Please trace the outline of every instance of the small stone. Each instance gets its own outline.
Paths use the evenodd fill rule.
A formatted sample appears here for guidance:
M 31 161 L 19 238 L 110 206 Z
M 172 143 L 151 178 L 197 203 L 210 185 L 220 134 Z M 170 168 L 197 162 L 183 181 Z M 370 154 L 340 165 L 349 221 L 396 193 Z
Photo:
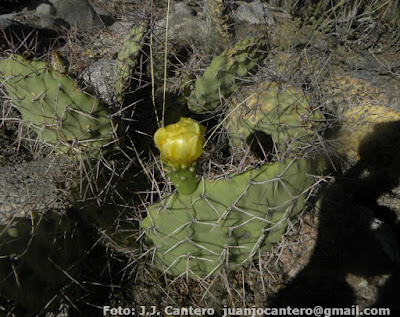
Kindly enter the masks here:
M 112 60 L 108 59 L 102 59 L 97 61 L 92 64 L 84 71 L 82 73 L 81 77 L 85 82 L 87 84 L 95 89 L 99 96 L 106 104 L 111 105 L 115 104 L 117 100 L 115 96 L 114 85 L 115 78 L 114 74 L 115 72 L 116 62 Z
M 55 25 L 55 18 L 49 15 L 47 16 L 43 16 L 40 20 L 40 27 L 43 29 L 54 29 Z
M 52 6 L 48 4 L 42 3 L 36 9 L 36 13 L 38 16 L 42 16 L 55 15 L 56 11 L 53 6 Z
M 272 25 L 276 23 L 273 16 L 269 10 L 267 6 L 259 1 L 253 1 L 255 2 L 241 4 L 238 8 L 236 13 L 236 17 L 239 21 L 246 22 L 253 24 L 263 24 Z
M 193 16 L 193 10 L 186 4 L 182 2 L 178 3 L 176 3 L 174 7 L 174 13 L 177 14 L 189 16 Z
M 129 22 L 122 21 L 118 21 L 109 26 L 108 28 L 110 32 L 114 34 L 118 34 L 121 38 L 127 35 L 133 26 L 133 24 Z
M 70 27 L 75 27 L 79 29 L 83 29 L 102 28 L 104 25 L 96 12 L 87 0 L 51 0 L 56 11 L 57 16 L 62 19 L 69 23 Z
M 108 26 L 112 25 L 115 21 L 115 20 L 109 12 L 99 7 L 93 5 L 92 7 L 103 22 L 104 24 Z

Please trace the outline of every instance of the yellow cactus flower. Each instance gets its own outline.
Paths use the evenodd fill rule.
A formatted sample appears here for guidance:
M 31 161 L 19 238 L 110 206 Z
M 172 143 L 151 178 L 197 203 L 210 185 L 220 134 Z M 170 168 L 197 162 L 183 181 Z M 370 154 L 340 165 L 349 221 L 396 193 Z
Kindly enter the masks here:
M 204 135 L 206 128 L 193 119 L 181 117 L 179 122 L 158 129 L 154 136 L 155 143 L 161 154 L 161 158 L 169 164 L 174 165 L 178 164 L 184 167 L 197 160 L 201 156 L 203 149 L 203 145 L 205 141 Z

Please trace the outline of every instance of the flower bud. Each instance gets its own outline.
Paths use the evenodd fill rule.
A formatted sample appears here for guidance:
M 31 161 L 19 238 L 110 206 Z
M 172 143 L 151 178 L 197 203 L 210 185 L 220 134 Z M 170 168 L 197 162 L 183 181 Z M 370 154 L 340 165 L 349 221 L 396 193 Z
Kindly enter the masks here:
M 160 151 L 161 157 L 167 164 L 174 165 L 178 164 L 183 167 L 187 166 L 198 159 L 202 153 L 205 140 L 204 135 L 206 128 L 193 119 L 181 117 L 179 122 L 158 129 L 154 136 L 154 140 L 157 147 Z

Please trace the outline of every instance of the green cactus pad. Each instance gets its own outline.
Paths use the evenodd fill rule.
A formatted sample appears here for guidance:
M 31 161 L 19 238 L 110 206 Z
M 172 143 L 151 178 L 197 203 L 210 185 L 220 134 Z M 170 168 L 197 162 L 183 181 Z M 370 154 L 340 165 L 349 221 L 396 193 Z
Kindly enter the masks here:
M 244 145 L 248 137 L 255 131 L 261 131 L 272 137 L 272 140 L 280 154 L 297 151 L 312 144 L 317 138 L 317 132 L 323 121 L 323 115 L 319 109 L 311 107 L 306 97 L 302 91 L 291 86 L 284 87 L 275 82 L 267 84 L 249 88 L 241 99 L 235 99 L 230 105 L 230 113 L 225 126 L 230 134 L 230 138 L 236 146 Z
M 123 40 L 123 45 L 118 55 L 116 71 L 115 76 L 115 83 L 114 87 L 117 99 L 122 104 L 124 101 L 125 91 L 129 83 L 132 70 L 136 67 L 137 63 L 138 56 L 142 45 L 141 41 L 147 29 L 147 25 L 143 24 L 137 27 L 133 27 L 129 33 Z
M 211 25 L 212 32 L 216 36 L 216 40 L 218 40 L 228 44 L 231 41 L 232 37 L 231 31 L 233 27 L 232 21 L 230 21 L 228 12 L 227 8 L 227 4 L 225 0 L 205 0 L 204 3 L 206 14 L 208 21 Z
M 97 157 L 102 149 L 104 151 L 114 143 L 113 132 L 113 125 L 108 116 L 107 112 L 98 99 L 85 93 L 79 91 L 74 80 L 57 72 L 42 61 L 28 61 L 17 54 L 0 60 L 0 72 L 3 84 L 11 101 L 21 113 L 25 125 L 37 132 L 40 141 L 53 147 L 57 153 L 73 153 L 81 157 Z
M 307 197 L 314 183 L 313 178 L 309 176 L 313 162 L 304 160 L 288 160 L 265 165 L 258 169 L 252 169 L 244 173 L 215 181 L 203 179 L 192 195 L 181 195 L 177 192 L 149 208 L 148 215 L 141 224 L 141 228 L 145 231 L 148 244 L 154 247 L 156 259 L 154 265 L 164 273 L 176 276 L 187 275 L 193 278 L 201 278 L 215 273 L 223 269 L 238 269 L 255 255 L 261 246 L 270 248 L 272 244 L 280 240 L 287 227 L 289 221 L 293 221 L 305 207 Z
M 188 99 L 188 105 L 190 110 L 196 113 L 200 113 L 213 110 L 221 104 L 221 100 L 227 98 L 238 89 L 238 80 L 246 75 L 257 66 L 258 63 L 264 58 L 263 49 L 263 40 L 247 39 L 235 45 L 232 49 L 225 51 L 213 59 L 210 65 L 205 71 L 203 77 L 196 80 L 194 88 Z

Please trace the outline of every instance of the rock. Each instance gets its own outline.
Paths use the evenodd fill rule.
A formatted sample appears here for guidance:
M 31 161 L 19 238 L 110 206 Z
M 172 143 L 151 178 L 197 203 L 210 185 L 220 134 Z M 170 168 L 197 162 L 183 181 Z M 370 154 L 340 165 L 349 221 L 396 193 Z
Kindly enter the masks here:
M 6 30 L 15 27 L 22 27 L 22 24 L 12 19 L 12 16 L 15 14 L 5 14 L 0 16 L 0 28 Z
M 43 29 L 51 29 L 55 27 L 53 26 L 58 24 L 57 23 L 56 18 L 50 15 L 46 15 L 42 17 L 41 16 L 40 23 L 40 28 Z
M 122 21 L 118 21 L 109 26 L 109 31 L 115 34 L 117 34 L 122 38 L 124 38 L 129 32 L 133 26 L 133 24 L 129 22 Z
M 50 209 L 66 209 L 73 199 L 67 190 L 61 190 L 57 184 L 57 180 L 64 181 L 63 168 L 66 167 L 67 162 L 63 160 L 56 160 L 52 161 L 48 159 L 46 160 L 38 160 L 0 168 L 0 196 L 0 223 L 4 223 L 9 219 L 13 217 L 20 217 L 29 216 L 31 211 L 41 212 L 45 212 Z
M 114 21 L 111 14 L 99 8 L 93 8 L 87 0 L 49 0 L 51 3 L 42 3 L 32 9 L 26 8 L 20 11 L 0 16 L 0 27 L 5 28 L 10 28 L 14 26 L 14 22 L 19 22 L 23 27 L 42 30 L 61 31 L 60 27 L 77 27 L 78 29 L 85 30 L 93 28 L 101 28 L 105 25 L 111 25 Z
M 35 11 L 23 11 L 14 13 L 4 14 L 0 16 L 0 28 L 2 31 L 0 37 L 0 50 L 7 50 L 11 48 L 12 50 L 21 54 L 26 50 L 27 43 L 33 43 L 32 41 L 34 38 L 36 55 L 46 54 L 54 39 L 59 36 L 59 33 L 66 24 L 63 20 L 57 19 L 49 15 L 41 17 L 37 15 Z
M 38 16 L 42 16 L 55 15 L 56 11 L 54 7 L 48 4 L 44 3 L 41 3 L 36 9 L 36 13 Z
M 193 10 L 186 4 L 182 2 L 178 3 L 176 3 L 174 7 L 174 12 L 175 14 L 179 14 L 188 16 L 192 16 L 193 14 Z
M 115 20 L 109 12 L 99 7 L 92 5 L 94 6 L 92 6 L 95 11 L 100 18 L 106 26 L 108 26 L 112 25 L 115 21 Z
M 22 33 L 24 32 L 28 33 L 33 30 L 36 29 L 44 32 L 40 32 L 43 37 L 38 39 L 41 40 L 48 35 L 51 37 L 56 36 L 55 32 L 61 31 L 61 27 L 65 27 L 66 23 L 62 20 L 58 19 L 54 16 L 50 15 L 38 15 L 36 11 L 25 10 L 20 12 L 6 14 L 0 15 L 0 27 L 5 30 L 9 30 L 16 34 L 21 33 L 22 37 L 27 37 Z M 46 20 L 51 19 L 51 23 L 47 22 L 43 24 L 42 19 Z
M 209 40 L 209 29 L 205 20 L 198 15 L 195 16 L 192 9 L 183 3 L 176 3 L 169 17 L 168 26 L 169 24 L 168 35 L 169 40 L 174 41 L 181 44 L 186 42 L 205 43 Z M 156 35 L 161 38 L 165 38 L 166 18 L 165 18 L 156 24 Z
M 116 61 L 107 59 L 103 59 L 93 63 L 82 73 L 81 77 L 85 82 L 85 83 L 94 88 L 99 96 L 105 103 L 109 105 L 116 104 L 117 100 L 115 96 L 114 86 L 115 78 L 115 71 Z
M 273 16 L 269 10 L 267 6 L 259 1 L 255 1 L 250 3 L 242 3 L 238 8 L 236 14 L 236 19 L 240 21 L 245 22 L 252 24 L 263 24 L 272 25 L 276 23 Z
M 92 7 L 87 0 L 50 0 L 56 10 L 56 13 L 58 17 L 68 22 L 71 27 L 76 27 L 83 30 L 94 28 L 102 28 L 104 25 L 100 18 Z

